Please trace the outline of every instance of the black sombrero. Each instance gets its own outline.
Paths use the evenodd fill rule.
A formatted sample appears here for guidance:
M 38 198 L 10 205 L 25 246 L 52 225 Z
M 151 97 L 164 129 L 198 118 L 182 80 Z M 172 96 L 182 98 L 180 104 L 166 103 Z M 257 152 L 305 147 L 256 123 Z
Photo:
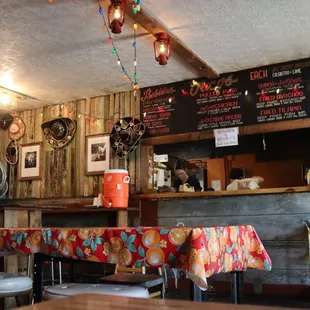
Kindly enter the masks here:
M 6 150 L 5 159 L 6 160 L 8 164 L 13 165 L 17 164 L 19 157 L 19 152 L 18 148 L 19 148 L 18 144 L 16 140 L 11 140 L 7 146 Z
M 13 121 L 13 116 L 10 114 L 5 114 L 0 117 L 0 128 L 4 130 L 7 130 L 10 126 Z
M 45 138 L 50 146 L 54 148 L 60 148 L 64 146 L 70 142 L 73 138 L 76 132 L 76 123 L 72 119 L 63 117 L 61 117 L 42 123 L 41 127 L 43 131 Z
M 110 143 L 113 153 L 117 156 L 123 159 L 127 157 L 129 153 L 136 149 L 138 145 L 139 141 L 143 135 L 145 131 L 145 127 L 143 123 L 139 120 L 135 118 L 130 117 L 126 117 L 117 122 L 114 126 L 111 132 L 110 137 Z

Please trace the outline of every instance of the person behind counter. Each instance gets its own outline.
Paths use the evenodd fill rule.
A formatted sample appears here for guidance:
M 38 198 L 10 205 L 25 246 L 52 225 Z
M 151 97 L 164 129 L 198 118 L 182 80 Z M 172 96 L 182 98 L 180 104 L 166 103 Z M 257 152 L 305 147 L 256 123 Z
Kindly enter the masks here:
M 189 176 L 184 168 L 177 168 L 175 171 L 175 176 L 176 174 L 177 178 L 174 183 L 173 187 L 178 191 L 180 186 L 186 184 L 190 184 L 188 185 L 194 187 L 195 191 L 195 192 L 199 192 L 203 189 L 202 188 L 199 181 L 196 176 Z
M 260 184 L 265 180 L 261 177 L 255 176 L 256 177 L 248 178 L 244 178 L 244 173 L 243 169 L 239 168 L 232 168 L 230 172 L 229 179 L 230 177 L 230 183 L 225 190 L 230 191 L 237 190 L 250 189 L 252 190 L 260 188 L 259 184 Z

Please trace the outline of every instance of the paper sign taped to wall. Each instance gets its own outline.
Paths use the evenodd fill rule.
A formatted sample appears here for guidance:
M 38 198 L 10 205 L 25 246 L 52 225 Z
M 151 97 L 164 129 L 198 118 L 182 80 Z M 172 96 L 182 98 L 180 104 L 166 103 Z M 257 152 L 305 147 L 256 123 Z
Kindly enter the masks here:
M 219 191 L 223 190 L 221 188 L 221 180 L 212 180 L 211 185 L 211 186 L 214 190 L 215 191 Z
M 238 127 L 235 127 L 231 128 L 226 128 L 218 129 L 214 130 L 215 142 L 215 146 L 218 147 L 234 146 L 238 145 L 238 139 L 239 129 Z
M 157 162 L 168 162 L 168 154 L 166 154 L 158 155 L 154 154 L 154 161 Z

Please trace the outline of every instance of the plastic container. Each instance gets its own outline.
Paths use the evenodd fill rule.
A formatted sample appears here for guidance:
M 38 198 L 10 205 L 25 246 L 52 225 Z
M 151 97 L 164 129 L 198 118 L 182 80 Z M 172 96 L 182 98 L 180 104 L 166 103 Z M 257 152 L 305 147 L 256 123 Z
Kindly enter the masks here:
M 127 208 L 128 206 L 129 190 L 129 186 L 130 178 L 127 170 L 115 169 L 107 170 L 104 175 L 103 195 L 104 197 L 104 207 L 109 208 Z

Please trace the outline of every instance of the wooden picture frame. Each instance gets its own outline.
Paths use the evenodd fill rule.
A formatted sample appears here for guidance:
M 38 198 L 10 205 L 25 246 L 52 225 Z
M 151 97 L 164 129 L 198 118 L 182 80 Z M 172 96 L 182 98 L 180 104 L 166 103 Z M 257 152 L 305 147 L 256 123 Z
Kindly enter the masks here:
M 24 144 L 20 145 L 19 158 L 18 180 L 22 181 L 23 180 L 32 180 L 41 179 L 42 173 L 41 165 L 42 147 L 42 142 L 38 143 Z
M 104 174 L 104 172 L 110 168 L 110 141 L 109 143 L 110 136 L 106 134 L 100 134 L 96 135 L 90 135 L 85 137 L 85 175 L 99 175 Z

